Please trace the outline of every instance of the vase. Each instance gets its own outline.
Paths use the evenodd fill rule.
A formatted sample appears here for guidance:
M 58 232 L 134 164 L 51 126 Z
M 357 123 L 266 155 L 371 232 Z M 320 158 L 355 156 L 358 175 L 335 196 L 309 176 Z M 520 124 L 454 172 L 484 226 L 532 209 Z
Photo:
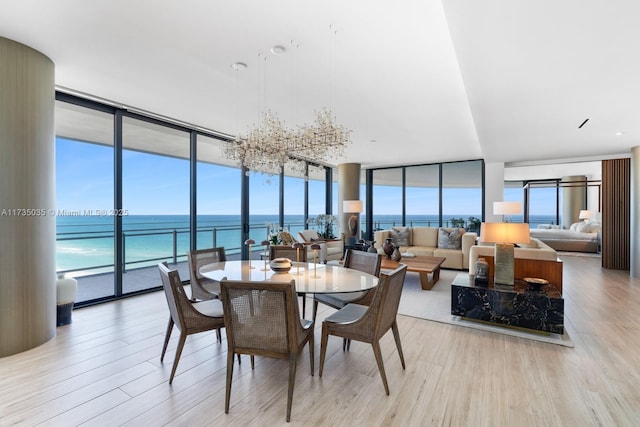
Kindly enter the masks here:
M 488 282 L 489 265 L 487 261 L 483 258 L 478 258 L 475 264 L 475 284 L 480 285 L 486 285 Z
M 377 251 L 375 247 L 375 241 L 371 241 L 369 246 L 367 252 L 373 253 L 377 253 Z
M 384 252 L 387 256 L 387 258 L 391 258 L 391 256 L 393 253 L 394 249 L 394 245 L 391 238 L 387 238 L 385 242 L 382 247 Z
M 392 260 L 396 261 L 396 262 L 401 260 L 400 246 L 395 246 L 394 250 L 391 257 L 392 259 Z

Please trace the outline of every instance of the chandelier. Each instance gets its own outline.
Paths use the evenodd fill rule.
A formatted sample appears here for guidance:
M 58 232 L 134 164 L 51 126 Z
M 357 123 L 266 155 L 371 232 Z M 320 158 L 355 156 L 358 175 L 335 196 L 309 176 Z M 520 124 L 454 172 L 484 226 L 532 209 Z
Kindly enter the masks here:
M 317 113 L 314 124 L 300 126 L 296 129 L 288 129 L 280 120 L 275 113 L 268 111 L 263 114 L 262 122 L 250 129 L 246 135 L 239 135 L 225 147 L 224 154 L 227 159 L 238 161 L 240 166 L 244 166 L 249 170 L 269 174 L 279 174 L 286 163 L 294 170 L 304 170 L 305 161 L 324 163 L 331 159 L 336 159 L 344 155 L 345 148 L 350 142 L 351 130 L 336 124 L 330 111 L 324 109 Z

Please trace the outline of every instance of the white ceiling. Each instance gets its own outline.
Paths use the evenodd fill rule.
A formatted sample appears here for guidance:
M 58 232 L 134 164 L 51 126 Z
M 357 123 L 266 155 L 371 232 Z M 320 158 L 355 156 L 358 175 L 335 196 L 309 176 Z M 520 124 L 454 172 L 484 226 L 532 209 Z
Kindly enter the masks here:
M 367 167 L 485 158 L 488 162 L 543 164 L 628 156 L 630 148 L 640 143 L 640 2 L 616 0 L 450 0 L 346 1 L 274 0 L 270 1 L 152 0 L 0 0 L 0 35 L 24 43 L 48 55 L 56 65 L 56 84 L 63 87 L 228 134 L 240 133 L 259 120 L 260 111 L 270 107 L 290 128 L 312 120 L 314 112 L 326 106 L 334 111 L 339 123 L 354 131 L 346 157 L 334 163 L 357 162 Z M 268 52 L 273 45 L 284 45 L 288 52 L 277 57 Z M 240 60 L 249 67 L 238 73 L 230 65 Z M 582 129 L 578 127 L 588 117 L 589 121 Z

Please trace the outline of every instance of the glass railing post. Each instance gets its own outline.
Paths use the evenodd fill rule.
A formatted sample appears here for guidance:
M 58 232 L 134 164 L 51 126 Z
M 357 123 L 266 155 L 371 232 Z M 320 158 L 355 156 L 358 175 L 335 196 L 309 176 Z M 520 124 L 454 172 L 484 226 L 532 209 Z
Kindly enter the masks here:
M 217 231 L 215 225 L 212 229 L 212 243 L 214 248 L 218 247 L 217 246 Z
M 124 232 L 122 235 L 122 269 L 123 273 L 126 273 L 126 235 Z
M 177 231 L 175 228 L 173 231 L 173 261 L 174 265 L 177 264 Z

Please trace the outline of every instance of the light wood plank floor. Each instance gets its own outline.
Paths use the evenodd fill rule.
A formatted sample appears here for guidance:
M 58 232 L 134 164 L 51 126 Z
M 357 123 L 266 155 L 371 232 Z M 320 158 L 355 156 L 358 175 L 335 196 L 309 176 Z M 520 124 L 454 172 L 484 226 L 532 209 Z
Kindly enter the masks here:
M 407 367 L 403 372 L 390 332 L 383 340 L 382 348 L 391 394 L 386 397 L 371 349 L 367 345 L 354 342 L 350 352 L 342 353 L 340 339 L 331 338 L 323 378 L 309 375 L 308 354 L 299 361 L 290 425 L 515 426 L 636 426 L 640 424 L 640 332 L 638 310 L 640 306 L 640 280 L 629 279 L 628 272 L 601 269 L 597 258 L 564 256 L 566 317 L 577 334 L 573 338 L 575 349 L 402 316 L 398 318 Z M 252 372 L 248 358 L 235 370 L 230 413 L 224 415 L 226 341 L 218 345 L 212 332 L 189 337 L 172 387 L 167 384 L 176 343 L 175 332 L 164 365 L 159 360 L 168 313 L 162 292 L 73 311 L 74 324 L 59 328 L 55 339 L 29 352 L 0 359 L 0 425 L 106 426 L 213 425 L 286 425 L 287 362 L 259 357 Z M 320 321 L 316 327 L 316 352 L 319 356 Z M 319 313 L 320 320 L 334 311 L 328 308 Z

